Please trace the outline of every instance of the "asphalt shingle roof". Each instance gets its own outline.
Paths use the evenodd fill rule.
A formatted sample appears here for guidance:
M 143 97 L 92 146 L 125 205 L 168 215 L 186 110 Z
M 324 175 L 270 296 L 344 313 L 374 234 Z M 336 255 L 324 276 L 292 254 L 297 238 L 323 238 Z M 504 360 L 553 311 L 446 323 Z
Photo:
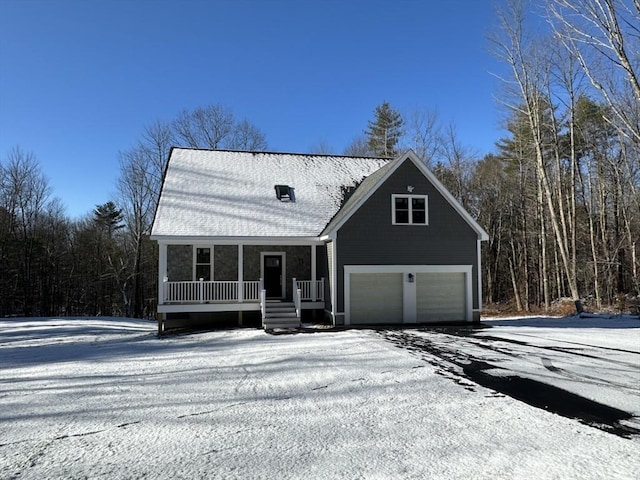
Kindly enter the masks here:
M 388 163 L 389 159 L 278 153 L 261 153 L 174 148 L 169 159 L 161 195 L 152 229 L 152 236 L 223 237 L 301 237 L 318 236 L 344 203 L 345 190 L 356 185 Z M 274 185 L 287 185 L 294 188 L 295 201 L 279 201 L 275 193 Z

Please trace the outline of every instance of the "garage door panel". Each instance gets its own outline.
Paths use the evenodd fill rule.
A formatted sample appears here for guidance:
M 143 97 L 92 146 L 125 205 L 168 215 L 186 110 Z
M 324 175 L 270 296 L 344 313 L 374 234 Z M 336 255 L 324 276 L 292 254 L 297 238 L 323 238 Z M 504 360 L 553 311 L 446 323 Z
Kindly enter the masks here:
M 350 278 L 350 324 L 365 324 L 398 323 L 403 321 L 403 287 L 402 283 L 403 273 L 351 273 Z
M 417 299 L 417 322 L 465 321 L 465 289 L 466 285 L 465 274 L 461 272 L 453 273 L 418 273 L 416 279 Z

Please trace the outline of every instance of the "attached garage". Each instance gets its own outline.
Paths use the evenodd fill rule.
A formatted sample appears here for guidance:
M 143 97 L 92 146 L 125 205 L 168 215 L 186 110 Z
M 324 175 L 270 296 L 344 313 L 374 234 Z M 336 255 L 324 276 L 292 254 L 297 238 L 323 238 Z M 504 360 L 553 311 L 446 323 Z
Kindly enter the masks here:
M 345 265 L 344 270 L 345 302 L 345 325 L 358 325 L 406 323 L 452 322 L 472 321 L 471 304 L 471 279 L 472 267 L 468 265 L 457 265 L 433 266 L 425 265 L 397 266 L 390 265 L 352 266 Z

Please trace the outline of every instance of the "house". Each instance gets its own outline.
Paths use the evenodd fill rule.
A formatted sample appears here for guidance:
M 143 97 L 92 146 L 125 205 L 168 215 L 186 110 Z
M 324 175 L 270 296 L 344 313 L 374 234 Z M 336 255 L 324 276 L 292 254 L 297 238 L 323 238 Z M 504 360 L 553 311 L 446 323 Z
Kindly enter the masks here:
M 159 244 L 158 315 L 165 328 L 214 319 L 232 318 L 241 324 L 258 317 L 266 329 L 300 325 L 301 318 L 318 314 L 335 327 L 380 324 L 479 321 L 481 306 L 480 244 L 488 236 L 411 150 L 394 159 L 279 153 L 268 153 L 172 148 L 150 237 Z

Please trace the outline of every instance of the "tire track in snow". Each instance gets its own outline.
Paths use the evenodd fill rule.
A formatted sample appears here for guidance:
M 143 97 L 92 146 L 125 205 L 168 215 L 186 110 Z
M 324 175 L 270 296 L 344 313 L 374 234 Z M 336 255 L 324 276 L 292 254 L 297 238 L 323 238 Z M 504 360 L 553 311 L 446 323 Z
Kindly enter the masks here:
M 460 350 L 460 343 L 456 343 L 453 350 L 443 346 L 441 342 L 436 343 L 423 336 L 419 336 L 405 331 L 382 330 L 377 332 L 386 340 L 417 355 L 436 368 L 436 372 L 445 371 L 450 379 L 462 385 L 460 378 L 465 379 L 535 407 L 569 418 L 575 419 L 584 424 L 624 438 L 640 436 L 640 428 L 621 423 L 634 419 L 633 415 L 622 410 L 599 403 L 560 388 L 529 378 L 516 375 L 491 375 L 490 370 L 504 370 L 503 368 L 489 363 Z

